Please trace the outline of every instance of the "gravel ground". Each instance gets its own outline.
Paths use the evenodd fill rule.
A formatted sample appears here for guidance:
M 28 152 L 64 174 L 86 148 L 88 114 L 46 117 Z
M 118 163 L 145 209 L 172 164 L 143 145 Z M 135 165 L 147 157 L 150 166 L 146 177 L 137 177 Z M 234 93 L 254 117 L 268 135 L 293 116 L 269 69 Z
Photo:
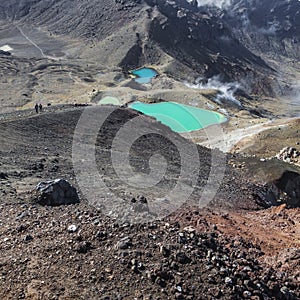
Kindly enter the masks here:
M 2 204 L 0 217 L 1 227 L 0 234 L 2 255 L 0 260 L 1 288 L 1 299 L 299 299 L 299 249 L 291 249 L 282 260 L 282 264 L 293 263 L 294 268 L 274 269 L 274 261 L 269 263 L 263 262 L 264 253 L 259 246 L 240 235 L 231 236 L 218 229 L 219 225 L 211 223 L 207 220 L 213 214 L 219 218 L 226 218 L 226 214 L 209 211 L 190 210 L 189 215 L 197 219 L 198 227 L 194 226 L 180 216 L 176 215 L 177 220 L 171 219 L 136 225 L 125 224 L 121 225 L 104 216 L 95 209 L 82 204 L 56 208 L 47 208 L 31 205 L 16 205 Z
M 300 224 L 299 209 L 288 210 L 284 207 L 264 209 L 256 203 L 257 196 L 261 191 L 246 174 L 226 163 L 225 175 L 218 193 L 209 208 L 200 209 L 191 205 L 198 200 L 208 175 L 211 151 L 198 146 L 200 166 L 194 191 L 188 203 L 168 216 L 161 216 L 154 220 L 133 224 L 103 214 L 97 206 L 93 206 L 79 189 L 72 163 L 72 142 L 75 128 L 83 108 L 61 107 L 39 115 L 10 115 L 2 118 L 0 136 L 0 245 L 2 255 L 0 259 L 0 299 L 295 299 L 299 298 L 299 248 Z M 165 177 L 161 184 L 150 190 L 135 189 L 123 183 L 116 175 L 107 155 L 119 127 L 139 114 L 130 110 L 122 109 L 116 111 L 106 122 L 97 135 L 96 150 L 98 171 L 104 176 L 114 198 L 122 197 L 127 206 L 133 206 L 142 199 L 149 204 L 160 194 L 164 194 L 174 187 L 180 167 L 179 156 L 171 143 L 165 150 L 166 140 L 155 136 L 152 140 L 142 139 L 133 145 L 131 155 L 132 166 L 138 172 L 147 171 L 146 160 L 159 149 L 165 154 L 168 165 Z M 81 204 L 56 207 L 45 207 L 31 203 L 32 191 L 39 181 L 59 177 L 67 179 L 78 188 Z M 146 128 L 154 124 L 152 119 L 144 116 Z M 173 134 L 162 125 L 158 125 L 162 133 Z M 175 141 L 183 141 L 183 138 L 173 133 Z M 82 139 L 83 144 L 88 140 L 87 136 Z

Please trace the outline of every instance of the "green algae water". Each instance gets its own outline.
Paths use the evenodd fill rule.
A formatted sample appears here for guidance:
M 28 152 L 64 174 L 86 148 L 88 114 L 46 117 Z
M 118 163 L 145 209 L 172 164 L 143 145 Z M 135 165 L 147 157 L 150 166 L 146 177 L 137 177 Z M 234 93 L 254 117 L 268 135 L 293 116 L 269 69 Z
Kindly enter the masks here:
M 143 68 L 129 72 L 132 74 L 136 76 L 135 81 L 142 84 L 149 83 L 150 83 L 152 78 L 156 77 L 158 74 L 154 69 L 150 68 Z
M 130 103 L 129 107 L 145 114 L 153 117 L 157 120 L 171 128 L 174 131 L 179 133 L 195 131 L 196 130 L 202 129 L 211 125 L 220 124 L 228 120 L 224 115 L 219 113 L 194 107 L 173 102 L 164 102 L 152 104 L 147 104 L 140 102 L 135 102 L 131 104 Z
M 103 105 L 111 104 L 112 105 L 120 105 L 120 102 L 118 98 L 110 96 L 105 96 L 105 97 L 101 99 L 98 103 L 98 104 Z

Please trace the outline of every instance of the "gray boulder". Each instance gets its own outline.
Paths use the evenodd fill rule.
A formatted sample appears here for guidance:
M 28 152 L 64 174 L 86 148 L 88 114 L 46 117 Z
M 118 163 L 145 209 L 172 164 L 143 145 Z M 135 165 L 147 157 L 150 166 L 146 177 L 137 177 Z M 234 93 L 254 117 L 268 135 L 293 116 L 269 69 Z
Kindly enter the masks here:
M 6 180 L 8 177 L 8 175 L 6 173 L 2 172 L 0 172 L 0 179 Z
M 50 181 L 44 181 L 39 183 L 36 188 L 37 195 L 35 199 L 35 202 L 41 205 L 48 206 L 56 206 L 73 204 L 80 203 L 79 198 L 76 189 L 67 181 L 63 179 L 57 179 Z

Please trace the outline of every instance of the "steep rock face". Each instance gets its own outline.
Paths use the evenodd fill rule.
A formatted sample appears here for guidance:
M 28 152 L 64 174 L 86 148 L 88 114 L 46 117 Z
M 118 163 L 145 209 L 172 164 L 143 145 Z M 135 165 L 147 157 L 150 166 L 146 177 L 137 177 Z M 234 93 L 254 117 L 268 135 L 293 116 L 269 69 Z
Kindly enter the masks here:
M 300 82 L 300 4 L 299 0 L 285 0 L 281 1 L 275 0 L 266 1 L 248 0 L 234 0 L 232 6 L 223 15 L 223 20 L 227 22 L 233 29 L 234 36 L 253 53 L 263 58 L 271 66 L 277 71 L 275 75 L 281 84 L 274 88 L 276 95 L 294 99 L 298 97 Z
M 243 87 L 249 92 L 271 96 L 275 96 L 274 90 L 278 88 L 279 82 L 270 78 L 276 78 L 276 71 L 260 56 L 260 52 L 255 53 L 244 44 L 225 17 L 226 13 L 229 12 L 229 7 L 221 8 L 214 6 L 200 6 L 195 5 L 195 1 L 180 1 L 146 0 L 149 6 L 157 8 L 161 14 L 152 20 L 149 32 L 151 40 L 158 44 L 161 49 L 182 64 L 187 66 L 197 72 L 201 78 L 209 78 L 219 74 L 222 80 L 244 82 Z
M 158 18 L 154 19 L 150 28 L 150 37 L 155 41 L 169 54 L 190 67 L 195 69 L 206 77 L 210 77 L 221 73 L 226 81 L 233 78 L 238 79 L 241 75 L 245 76 L 251 69 L 249 65 L 255 66 L 259 69 L 263 69 L 268 72 L 272 69 L 259 57 L 253 54 L 236 39 L 232 34 L 230 29 L 217 17 L 213 15 L 204 15 L 201 11 L 190 5 L 190 10 L 181 6 L 162 1 L 158 1 L 158 6 L 165 18 Z
M 281 56 L 299 60 L 300 56 L 300 2 L 297 0 L 287 0 L 283 1 L 273 0 L 267 1 L 247 0 L 239 1 L 235 0 L 230 8 L 225 14 L 224 19 L 235 29 L 234 32 L 238 39 L 252 51 L 268 56 L 271 58 L 277 58 Z

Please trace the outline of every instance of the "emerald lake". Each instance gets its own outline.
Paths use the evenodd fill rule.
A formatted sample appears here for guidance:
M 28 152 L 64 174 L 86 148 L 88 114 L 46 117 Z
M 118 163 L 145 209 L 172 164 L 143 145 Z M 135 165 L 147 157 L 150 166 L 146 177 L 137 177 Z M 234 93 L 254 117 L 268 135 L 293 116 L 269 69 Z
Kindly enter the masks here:
M 228 120 L 224 115 L 217 112 L 206 110 L 191 106 L 181 104 L 174 102 L 164 102 L 152 104 L 147 104 L 140 102 L 135 102 L 131 104 L 130 103 L 129 107 L 145 114 L 153 117 L 157 120 L 171 128 L 174 131 L 180 133 L 193 131 L 201 129 L 211 125 L 220 124 Z
M 106 104 L 115 105 L 120 105 L 120 102 L 118 98 L 110 96 L 105 96 L 105 97 L 101 99 L 98 103 L 98 104 L 103 105 L 108 105 Z

